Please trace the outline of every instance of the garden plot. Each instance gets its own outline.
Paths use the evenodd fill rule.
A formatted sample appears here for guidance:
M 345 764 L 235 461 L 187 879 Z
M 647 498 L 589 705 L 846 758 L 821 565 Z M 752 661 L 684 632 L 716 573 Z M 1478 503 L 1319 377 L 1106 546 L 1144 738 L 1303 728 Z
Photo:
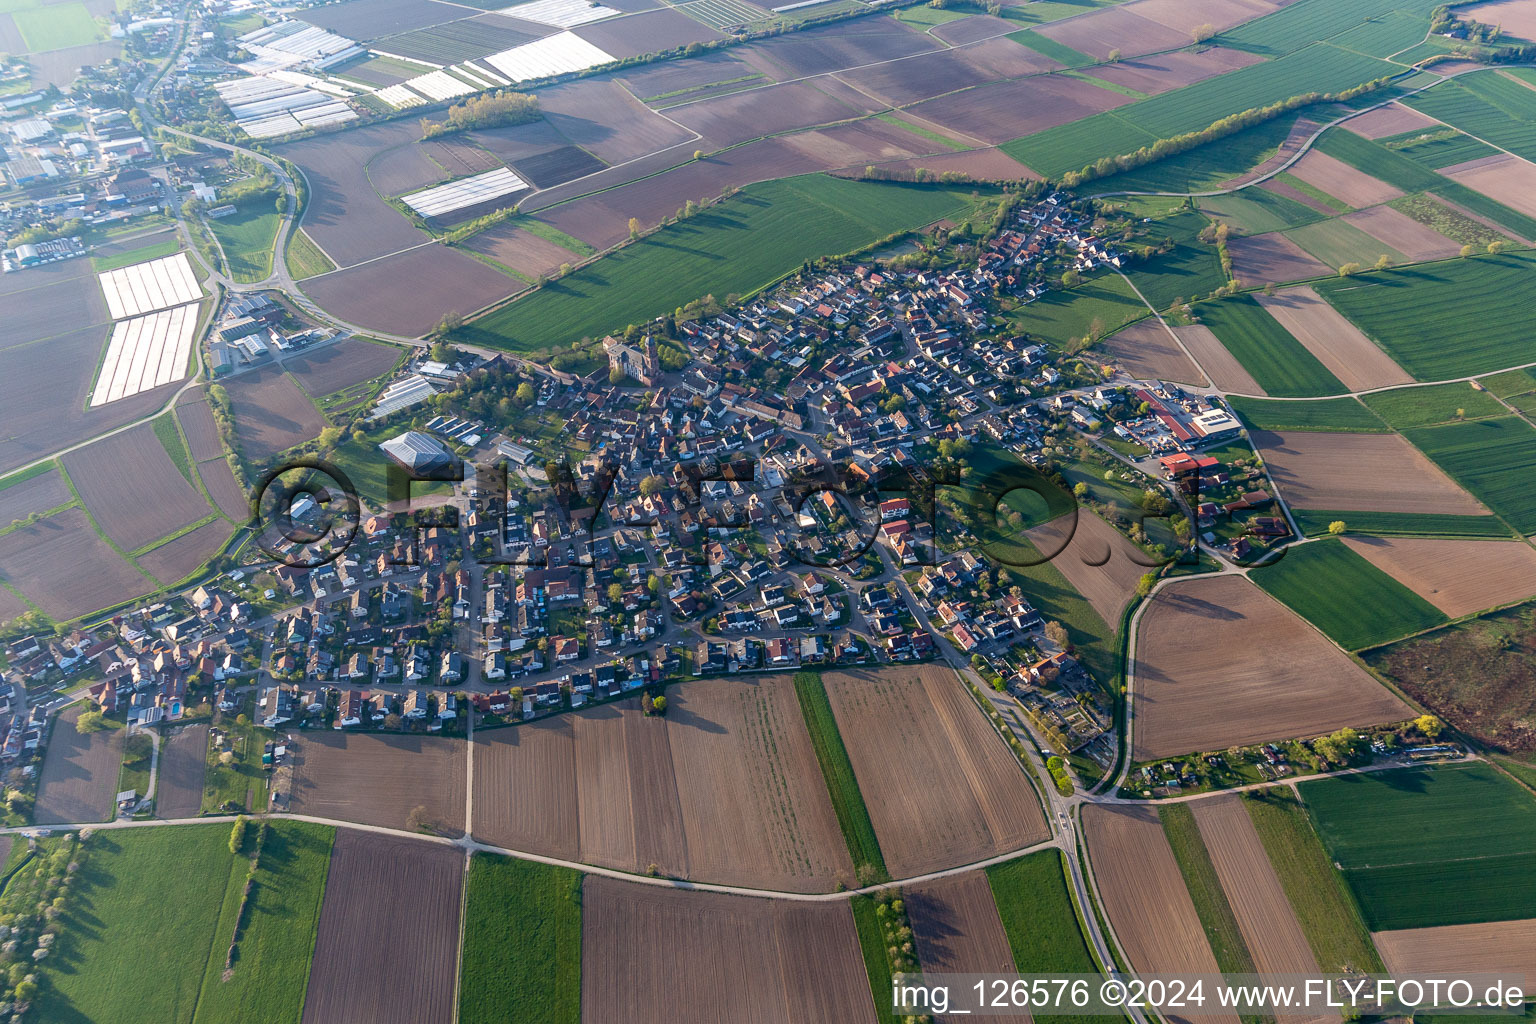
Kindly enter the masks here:
M 119 320 L 193 302 L 201 298 L 202 294 L 185 251 L 163 258 L 102 273 L 98 277 L 112 319 Z

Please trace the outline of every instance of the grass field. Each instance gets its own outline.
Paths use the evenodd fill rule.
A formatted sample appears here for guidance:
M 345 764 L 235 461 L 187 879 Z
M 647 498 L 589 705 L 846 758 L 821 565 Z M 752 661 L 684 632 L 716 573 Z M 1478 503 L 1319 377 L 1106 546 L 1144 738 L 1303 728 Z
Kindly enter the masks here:
M 1100 272 L 1072 290 L 1052 290 L 1008 316 L 1010 323 L 1059 348 L 1066 348 L 1072 340 L 1086 337 L 1098 339 L 1150 313 L 1148 307 L 1137 298 L 1129 283 L 1116 272 Z
M 985 869 L 1018 973 L 1099 973 L 1099 969 L 1082 936 L 1081 926 L 1066 886 L 1062 853 L 1054 850 L 1045 850 Z M 1083 1015 L 1044 1015 L 1048 1019 L 1066 1022 L 1099 1022 L 1110 1018 Z
M 953 20 L 970 16 L 971 12 L 967 11 L 932 8 L 925 6 L 909 8 L 892 12 L 891 17 L 904 24 L 922 31 Z
M 300 280 L 334 270 L 335 265 L 301 229 L 292 232 L 285 247 L 285 263 L 290 276 L 296 280 Z
M 1196 315 L 1243 365 L 1268 394 L 1285 397 L 1309 397 L 1340 393 L 1348 390 L 1330 371 L 1249 295 L 1240 295 L 1198 305 L 1195 309 Z
M 1351 396 L 1307 402 L 1272 401 L 1254 398 L 1232 397 L 1227 400 L 1234 410 L 1250 428 L 1274 431 L 1300 430 L 1305 431 L 1387 432 L 1387 428 L 1376 415 Z
M 1169 251 L 1132 265 L 1127 273 L 1134 285 L 1156 309 L 1166 309 L 1178 299 L 1192 300 L 1220 288 L 1225 282 L 1216 245 L 1199 241 L 1198 233 L 1210 224 L 1205 216 L 1197 211 L 1186 211 L 1157 221 L 1150 228 L 1150 240 L 1170 239 L 1174 245 Z
M 181 246 L 178 240 L 173 240 L 151 244 L 113 256 L 101 257 L 93 257 L 91 262 L 94 271 L 101 273 L 172 255 L 181 250 Z
M 1426 14 L 1434 7 L 1430 0 L 1356 0 L 1345 6 L 1322 0 L 1301 0 L 1275 13 L 1237 27 L 1216 37 L 1216 43 L 1269 56 L 1277 56 L 1303 47 L 1314 40 L 1331 38 L 1336 35 L 1348 36 L 1350 31 L 1367 19 L 1380 18 L 1395 10 Z M 1422 19 L 1420 37 L 1428 27 L 1427 19 Z
M 862 183 L 817 174 L 758 184 L 685 222 L 667 227 L 464 327 L 454 338 L 468 343 L 523 352 L 563 347 L 584 337 L 596 338 L 630 323 L 642 323 L 703 295 L 750 294 L 799 267 L 804 260 L 855 250 L 886 236 L 964 213 L 971 189 Z
M 1303 616 L 1346 649 L 1353 650 L 1378 645 L 1447 621 L 1445 615 L 1337 540 L 1324 540 L 1291 547 L 1279 561 L 1256 568 L 1249 577 L 1262 588 Z
M 164 449 L 184 478 L 191 482 L 192 478 L 191 457 L 179 431 L 173 414 L 167 414 L 156 418 L 152 423 L 154 433 Z
M 1490 376 L 1479 381 L 1490 393 L 1505 399 L 1536 390 L 1536 373 L 1529 369 L 1521 369 Z
M 40 53 L 88 44 L 103 38 L 104 34 L 83 3 L 72 2 L 51 5 L 40 8 L 14 11 L 12 17 L 23 38 L 29 53 Z
M 378 448 L 378 444 L 400 432 L 400 428 L 384 426 L 365 432 L 364 441 L 358 442 L 349 434 L 327 457 L 345 472 L 359 494 L 370 507 L 382 507 L 387 501 L 388 483 L 387 478 L 388 460 Z M 412 482 L 412 497 L 450 493 L 452 484 L 444 482 Z
M 794 684 L 809 734 L 827 785 L 831 801 L 861 883 L 890 878 L 882 853 L 820 675 L 812 671 L 795 674 Z
M 204 813 L 216 812 L 231 802 L 249 810 L 266 811 L 268 802 L 268 776 L 260 764 L 264 743 L 276 734 L 253 724 L 240 725 L 234 716 L 227 716 L 218 724 L 232 736 L 235 757 L 229 765 L 220 763 L 218 749 L 211 744 L 208 752 L 202 808 Z
M 1389 247 L 1348 222 L 1338 219 L 1332 219 L 1288 231 L 1286 235 L 1308 252 L 1336 269 L 1344 264 L 1353 262 L 1367 267 L 1373 266 L 1380 256 L 1386 256 L 1394 264 L 1410 262 L 1402 253 Z
M 1448 422 L 1507 415 L 1506 408 L 1488 393 L 1474 390 L 1466 383 L 1461 382 L 1425 387 L 1396 389 L 1362 396 L 1362 401 L 1391 427 L 1399 430 Z
M 289 821 L 274 821 L 265 840 L 248 907 L 243 918 L 232 974 L 223 980 L 225 957 L 237 917 L 246 874 L 244 860 L 236 860 L 209 952 L 194 1020 L 211 1024 L 226 1021 L 298 1021 L 301 1015 L 335 830 L 329 826 Z
M 1068 68 L 1091 65 L 1097 63 L 1092 57 L 1056 41 L 1035 31 L 1025 30 L 1009 34 L 1007 38 L 1031 50 L 1057 61 Z
M 1245 799 L 1246 807 L 1321 970 L 1332 973 L 1385 971 L 1355 902 L 1339 873 L 1335 871 L 1302 807 L 1288 788 L 1264 789 L 1262 798 Z
M 1408 99 L 1409 105 L 1470 134 L 1527 159 L 1536 158 L 1536 91 L 1489 69 L 1448 81 Z
M 1493 256 L 1480 256 L 1322 281 L 1314 289 L 1385 349 L 1402 368 L 1419 380 L 1441 380 L 1496 371 L 1536 360 L 1536 337 L 1528 329 L 1527 313 L 1536 295 L 1536 253 L 1516 252 Z M 1475 323 L 1468 323 L 1467 314 L 1476 309 Z M 1456 344 L 1446 344 L 1448 337 L 1456 338 Z
M 1336 128 L 1325 133 L 1316 144 L 1318 151 L 1336 158 L 1405 192 L 1417 192 L 1443 185 L 1447 180 L 1422 165 L 1378 143 L 1341 128 Z
M 220 899 L 237 869 L 242 875 L 248 860 L 231 855 L 228 849 L 229 824 L 97 832 L 88 843 L 84 867 L 76 874 L 53 953 L 40 970 L 45 980 L 28 1016 L 45 1021 L 111 1021 L 115 1024 L 178 1024 L 190 1023 L 210 955 L 224 959 L 215 932 L 221 912 Z M 143 984 L 147 957 L 153 955 L 154 985 Z
M 1504 522 L 1495 516 L 1465 516 L 1442 514 L 1391 513 L 1370 511 L 1308 510 L 1292 509 L 1293 516 L 1303 533 L 1309 537 L 1325 534 L 1333 521 L 1345 521 L 1349 533 L 1389 536 L 1462 537 L 1469 538 L 1509 538 L 1513 533 Z
M 508 1007 L 516 1007 L 517 1020 L 531 1024 L 579 1024 L 581 988 L 581 874 L 575 870 L 478 852 L 470 861 L 465 908 L 458 1020 L 464 1024 L 496 1024 L 507 1019 Z
M 221 246 L 233 280 L 247 284 L 259 282 L 271 274 L 274 245 L 281 219 L 270 198 L 264 197 L 247 203 L 228 216 L 208 219 L 207 223 Z
M 1523 420 L 1512 416 L 1404 430 L 1402 434 L 1497 515 L 1501 516 L 1523 535 L 1536 534 L 1536 508 L 1530 503 L 1530 482 L 1536 470 L 1536 429 Z
M 1375 141 L 1394 151 L 1402 154 L 1431 169 L 1438 169 L 1471 160 L 1493 155 L 1499 152 L 1496 148 L 1455 130 L 1451 129 L 1438 131 L 1421 131 L 1410 133 L 1405 137 L 1397 137 Z
M 1287 136 L 1300 114 L 1293 113 L 1267 121 L 1185 153 L 1170 157 L 1145 167 L 1095 180 L 1081 190 L 1087 194 L 1114 191 L 1195 192 L 1214 190 L 1223 182 L 1256 166 L 1274 153 Z M 1291 204 L 1306 210 L 1301 204 Z
M 1165 804 L 1158 807 L 1160 819 L 1218 966 L 1225 973 L 1252 973 L 1256 971 L 1251 953 L 1241 934 L 1237 921 L 1219 879 L 1190 808 L 1184 804 Z
M 1232 194 L 1198 200 L 1200 207 L 1211 220 L 1228 223 L 1237 233 L 1251 235 L 1304 225 L 1320 219 L 1325 215 L 1296 201 L 1259 187 L 1250 187 Z
M 1405 769 L 1304 782 L 1298 787 L 1331 859 L 1339 865 L 1372 931 L 1536 917 L 1536 800 L 1518 784 L 1484 763 L 1471 765 Z
M 867 895 L 854 895 L 851 899 L 851 907 L 874 1003 L 877 1024 L 901 1024 L 891 1008 L 892 970 L 880 922 L 876 915 L 876 899 Z

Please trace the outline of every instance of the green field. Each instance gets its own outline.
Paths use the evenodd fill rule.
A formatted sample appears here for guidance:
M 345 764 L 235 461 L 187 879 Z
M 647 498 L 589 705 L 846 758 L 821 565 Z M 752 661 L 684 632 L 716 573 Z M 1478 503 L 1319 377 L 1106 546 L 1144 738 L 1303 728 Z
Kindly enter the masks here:
M 1149 241 L 1156 243 L 1166 239 L 1174 244 L 1169 251 L 1132 264 L 1126 273 L 1154 309 L 1166 309 L 1178 299 L 1191 300 L 1208 294 L 1226 284 L 1217 248 L 1213 243 L 1201 242 L 1197 235 L 1210 224 L 1205 216 L 1197 211 L 1187 211 L 1156 221 L 1149 229 Z
M 472 857 L 467 878 L 458 1019 L 463 1024 L 498 1024 L 508 1019 L 509 1008 L 516 1007 L 516 1019 L 525 1024 L 579 1024 L 581 988 L 581 874 L 575 870 L 479 852 Z
M 152 421 L 153 430 L 164 449 L 185 479 L 192 483 L 191 458 L 173 415 L 165 414 Z
M 1170 804 L 1158 806 L 1159 817 L 1218 966 L 1223 973 L 1254 973 L 1256 968 L 1190 808 L 1186 803 Z
M 381 507 L 387 501 L 388 483 L 388 460 L 378 448 L 378 444 L 400 432 L 399 426 L 381 426 L 365 432 L 363 440 L 359 442 L 349 434 L 326 456 L 342 469 L 365 502 L 372 507 Z M 415 482 L 411 485 L 413 497 L 451 493 L 452 484 L 445 482 Z
M 1322 219 L 1323 214 L 1291 199 L 1259 187 L 1249 187 L 1232 194 L 1198 199 L 1199 206 L 1211 220 L 1226 223 L 1239 234 L 1252 235 L 1299 226 Z
M 1264 390 L 1271 395 L 1285 397 L 1310 397 L 1341 393 L 1348 390 L 1326 367 L 1289 333 L 1250 295 L 1240 295 L 1197 305 L 1194 309 L 1198 318 L 1244 366 Z
M 1317 149 L 1406 192 L 1417 192 L 1443 185 L 1447 180 L 1420 164 L 1378 143 L 1364 138 L 1346 129 L 1336 128 L 1325 133 L 1316 144 Z
M 583 338 L 599 338 L 630 323 L 641 323 L 709 293 L 724 301 L 729 294 L 750 294 L 798 268 L 804 260 L 855 250 L 893 233 L 919 228 L 942 218 L 964 216 L 971 187 L 930 187 L 856 182 L 823 175 L 810 175 L 758 184 L 682 223 L 667 227 L 462 328 L 455 341 L 525 352 L 564 347 Z
M 1446 424 L 1403 431 L 1403 435 L 1497 515 L 1501 516 L 1523 535 L 1536 534 L 1536 509 L 1530 502 L 1532 473 L 1536 473 L 1536 430 L 1523 420 L 1512 416 L 1470 422 Z
M 1536 158 L 1536 91 L 1490 69 L 1449 80 L 1405 101 L 1411 106 L 1489 143 L 1527 159 Z
M 1387 432 L 1386 428 L 1372 411 L 1350 396 L 1310 401 L 1277 401 L 1254 398 L 1230 397 L 1227 401 L 1250 429 L 1277 431 L 1296 430 L 1306 431 Z
M 1268 56 L 1277 56 L 1304 47 L 1313 40 L 1347 36 L 1365 20 L 1382 18 L 1397 10 L 1425 15 L 1436 5 L 1428 0 L 1355 0 L 1345 5 L 1323 0 L 1301 0 L 1275 13 L 1237 27 L 1216 37 L 1219 44 Z M 1419 37 L 1423 36 L 1428 28 L 1427 17 L 1422 17 Z
M 1399 11 L 1393 11 L 1382 15 L 1370 17 L 1361 24 L 1330 38 L 1330 44 L 1370 56 L 1385 58 L 1417 44 L 1424 38 L 1428 26 L 1424 18 Z
M 262 197 L 237 208 L 235 213 L 219 218 L 208 218 L 207 222 L 223 251 L 230 275 L 238 283 L 251 284 L 263 280 L 271 274 L 273 251 L 281 219 L 270 197 Z
M 970 16 L 972 12 L 968 11 L 934 8 L 923 5 L 893 12 L 890 16 L 904 24 L 923 30 L 954 20 Z
M 1020 973 L 1099 973 L 1099 969 L 1082 935 L 1080 924 L 1066 885 L 1063 856 L 1059 851 L 1046 850 L 986 868 L 997 910 L 1009 942 L 1016 970 Z M 1064 1022 L 1099 1022 L 1114 1019 L 1084 1015 L 1041 1016 Z
M 1336 269 L 1347 263 L 1355 263 L 1365 267 L 1372 267 L 1379 257 L 1385 255 L 1394 265 L 1410 262 L 1401 252 L 1391 248 L 1343 219 L 1331 219 L 1287 231 L 1286 236 L 1316 257 Z
M 1518 784 L 1484 763 L 1464 766 L 1404 769 L 1303 782 L 1298 787 L 1331 859 L 1339 865 L 1372 931 L 1536 917 L 1536 800 Z
M 1102 271 L 1086 279 L 1082 285 L 1070 290 L 1053 290 L 1021 307 L 1007 318 L 1011 324 L 1060 349 L 1066 348 L 1072 340 L 1086 337 L 1097 339 L 1149 314 L 1150 310 L 1135 294 L 1130 284 L 1118 273 Z
M 290 276 L 297 281 L 334 270 L 335 265 L 315 244 L 302 229 L 292 231 L 285 247 L 285 263 Z
M 1035 52 L 1052 59 L 1069 68 L 1097 64 L 1094 58 L 1032 30 L 1024 30 L 1009 34 L 1007 38 Z
M 889 876 L 878 842 L 820 675 L 812 671 L 795 674 L 794 684 L 809 734 L 827 785 L 831 801 L 861 883 L 888 880 Z
M 1374 141 L 1423 165 L 1434 170 L 1471 160 L 1493 155 L 1499 152 L 1496 148 L 1453 129 L 1421 129 L 1398 136 Z
M 235 923 L 246 873 L 244 863 L 237 862 L 230 876 L 230 882 L 205 969 L 194 1021 L 212 1024 L 228 1021 L 298 1022 L 301 1016 L 335 830 L 330 826 L 288 821 L 273 821 L 266 839 L 243 920 L 232 972 L 228 980 L 223 979 L 225 958 Z
M 1519 369 L 1484 378 L 1479 382 L 1492 394 L 1505 399 L 1536 390 L 1536 373 L 1529 369 Z
M 104 38 L 104 34 L 83 3 L 71 2 L 50 5 L 45 7 L 15 11 L 11 16 L 20 32 L 29 53 L 40 53 L 89 44 Z
M 1276 787 L 1244 800 L 1245 805 L 1321 970 L 1330 973 L 1364 973 L 1385 971 L 1355 902 L 1339 873 L 1335 871 L 1303 809 L 1290 789 Z
M 892 989 L 892 969 L 880 921 L 876 914 L 876 899 L 868 895 L 853 895 L 849 901 L 871 990 L 878 1024 L 900 1024 L 891 1007 L 892 1002 L 888 996 Z
M 84 867 L 76 874 L 53 953 L 40 969 L 44 982 L 28 1017 L 43 1021 L 109 1021 L 116 1024 L 187 1024 L 192 1018 L 210 956 L 222 963 L 225 950 L 215 933 L 221 914 L 220 896 L 227 891 L 233 874 L 243 875 L 249 859 L 231 855 L 228 849 L 229 824 L 98 831 L 88 842 Z M 154 983 L 145 984 L 145 973 L 152 962 Z
M 1322 540 L 1290 547 L 1279 561 L 1261 566 L 1249 574 L 1252 581 L 1303 616 L 1349 651 L 1378 645 L 1447 621 L 1445 615 L 1337 540 Z
M 101 273 L 172 255 L 181 250 L 180 241 L 174 240 L 151 244 L 112 256 L 93 257 L 91 262 L 94 271 Z
M 1314 289 L 1387 351 L 1401 367 L 1417 379 L 1431 381 L 1492 372 L 1536 360 L 1536 335 L 1529 330 L 1527 316 L 1536 293 L 1536 253 L 1518 252 L 1402 268 L 1318 282 Z
M 1509 538 L 1513 531 L 1496 516 L 1466 516 L 1442 514 L 1390 513 L 1373 511 L 1305 510 L 1292 508 L 1292 512 L 1299 528 L 1307 537 L 1326 534 L 1333 521 L 1345 521 L 1349 533 L 1388 536 L 1466 537 L 1471 538 Z
M 1475 390 L 1466 382 L 1454 382 L 1441 385 L 1397 389 L 1362 396 L 1362 401 L 1391 427 L 1398 430 L 1441 423 L 1507 415 L 1507 409 L 1487 392 Z
M 1481 193 L 1455 182 L 1448 182 L 1433 189 L 1434 194 L 1463 208 L 1472 213 L 1492 221 L 1524 239 L 1536 239 L 1536 219 L 1512 209 Z

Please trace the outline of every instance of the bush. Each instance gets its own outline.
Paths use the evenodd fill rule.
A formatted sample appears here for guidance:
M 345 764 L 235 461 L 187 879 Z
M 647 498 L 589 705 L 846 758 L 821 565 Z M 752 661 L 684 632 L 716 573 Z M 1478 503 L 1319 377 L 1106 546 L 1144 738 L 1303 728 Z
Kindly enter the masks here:
M 239 854 L 243 848 L 249 825 L 247 817 L 241 816 L 236 819 L 231 830 L 228 847 L 231 854 Z

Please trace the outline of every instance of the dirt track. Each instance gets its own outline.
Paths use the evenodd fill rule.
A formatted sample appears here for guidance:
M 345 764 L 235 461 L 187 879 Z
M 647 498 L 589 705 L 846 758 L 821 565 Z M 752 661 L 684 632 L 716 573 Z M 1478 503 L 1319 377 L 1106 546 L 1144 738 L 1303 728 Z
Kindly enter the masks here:
M 447 1024 L 454 1019 L 464 853 L 452 847 L 339 828 L 333 845 L 302 1021 L 306 1024 Z
M 950 670 L 939 665 L 823 674 L 828 696 L 887 865 L 893 877 L 907 877 L 978 860 L 1048 838 L 1049 834 L 1039 802 L 1009 749 L 995 733 Z
M 583 885 L 582 1019 L 589 1024 L 672 1024 L 676 1022 L 729 1021 L 733 1024 L 846 1024 L 874 1024 L 874 1004 L 848 902 L 806 904 L 645 886 L 589 875 Z
M 1243 577 L 1226 576 L 1185 581 L 1159 590 L 1139 619 L 1135 661 L 1134 762 L 1197 751 L 1220 750 L 1232 745 L 1319 735 L 1347 725 L 1361 726 L 1410 718 L 1411 710 L 1303 620 Z

